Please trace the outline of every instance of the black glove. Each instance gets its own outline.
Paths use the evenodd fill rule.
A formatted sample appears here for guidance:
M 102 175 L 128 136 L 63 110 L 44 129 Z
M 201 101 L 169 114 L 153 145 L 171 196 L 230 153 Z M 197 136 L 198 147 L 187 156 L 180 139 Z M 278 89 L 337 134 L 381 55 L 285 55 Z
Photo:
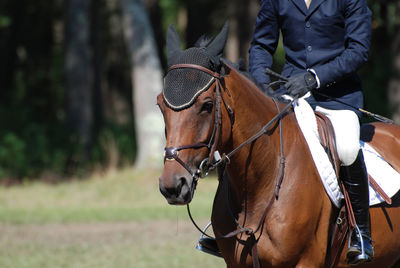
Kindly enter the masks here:
M 316 88 L 317 84 L 314 74 L 313 74 L 309 72 L 304 72 L 292 76 L 288 78 L 288 82 L 283 86 L 287 89 L 289 95 L 295 98 L 298 98 L 303 96 L 309 91 Z

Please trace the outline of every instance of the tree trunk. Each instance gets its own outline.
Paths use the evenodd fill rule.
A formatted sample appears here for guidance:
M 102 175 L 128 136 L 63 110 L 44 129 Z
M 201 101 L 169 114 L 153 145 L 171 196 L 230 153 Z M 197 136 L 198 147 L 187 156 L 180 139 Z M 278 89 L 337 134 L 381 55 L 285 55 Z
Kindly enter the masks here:
M 165 40 L 164 31 L 162 25 L 163 16 L 162 15 L 162 11 L 160 7 L 160 0 L 145 0 L 145 3 L 150 20 L 152 29 L 153 29 L 155 39 L 157 47 L 158 56 L 163 69 L 167 69 L 167 65 L 166 60 L 164 54 Z
M 141 0 L 120 0 L 121 8 L 123 15 L 123 30 L 128 49 L 131 55 L 133 92 L 134 114 L 135 118 L 137 142 L 138 148 L 136 162 L 136 166 L 140 168 L 147 167 L 160 167 L 162 163 L 162 150 L 164 142 L 164 124 L 161 114 L 156 106 L 156 98 L 162 89 L 162 75 L 161 68 L 150 23 L 144 6 Z
M 392 70 L 391 79 L 389 80 L 388 93 L 389 104 L 392 114 L 393 119 L 396 123 L 400 124 L 400 24 L 397 20 L 394 26 L 394 34 L 392 38 L 392 60 L 393 58 L 392 66 Z M 395 2 L 394 6 L 395 10 L 395 14 L 400 14 L 400 4 Z
M 8 1 L 0 4 L 2 12 L 1 16 L 7 16 L 3 14 L 8 14 L 9 24 L 8 29 L 3 29 L 0 35 L 1 62 L 0 63 L 0 103 L 4 106 L 9 105 L 11 101 L 12 91 L 14 87 L 17 58 L 16 49 L 18 45 L 18 38 L 21 33 L 22 18 L 26 17 L 26 1 Z
M 393 119 L 396 123 L 400 123 L 400 29 L 397 29 L 393 44 L 393 71 L 391 79 L 389 80 L 388 97 Z
M 91 37 L 90 35 L 92 51 L 93 79 L 92 78 L 93 84 L 93 134 L 94 138 L 98 134 L 101 129 L 103 125 L 104 114 L 103 113 L 104 107 L 103 109 L 102 80 L 102 71 L 103 66 L 102 55 L 102 50 L 101 21 L 101 11 L 102 1 L 96 0 L 91 2 Z
M 76 141 L 84 146 L 87 159 L 90 148 L 92 131 L 92 98 L 90 78 L 90 62 L 89 39 L 89 0 L 66 0 L 66 7 L 65 42 L 65 66 L 66 84 L 67 106 L 67 120 L 70 128 L 76 135 Z
M 229 5 L 230 21 L 230 28 L 228 41 L 227 43 L 226 54 L 229 59 L 233 61 L 240 59 L 248 60 L 248 53 L 254 30 L 256 18 L 259 8 L 259 0 L 234 0 L 233 4 Z

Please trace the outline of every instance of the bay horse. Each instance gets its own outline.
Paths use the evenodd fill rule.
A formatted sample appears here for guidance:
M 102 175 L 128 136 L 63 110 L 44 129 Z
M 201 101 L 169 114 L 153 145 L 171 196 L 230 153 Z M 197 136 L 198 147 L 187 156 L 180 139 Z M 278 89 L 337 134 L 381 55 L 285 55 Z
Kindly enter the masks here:
M 276 101 L 262 92 L 250 78 L 220 58 L 227 36 L 227 25 L 210 44 L 182 50 L 179 37 L 173 27 L 168 28 L 167 49 L 169 68 L 163 91 L 156 99 L 164 118 L 166 139 L 165 164 L 159 180 L 160 190 L 170 204 L 179 205 L 187 204 L 192 200 L 198 179 L 211 163 L 215 151 L 220 152 L 226 165 L 226 175 L 221 180 L 215 196 L 212 213 L 212 225 L 219 249 L 228 267 L 253 267 L 255 253 L 261 267 L 326 267 L 328 258 L 330 233 L 338 211 L 326 194 L 306 142 L 300 130 L 292 109 L 284 110 L 287 104 Z M 359 265 L 359 267 L 400 267 L 400 198 L 395 196 L 391 205 L 377 205 L 370 209 L 372 234 L 375 250 L 375 256 L 372 262 Z M 362 136 L 400 173 L 400 126 L 380 123 L 364 125 Z M 346 248 L 344 248 L 335 267 L 346 267 Z M 247 144 L 240 146 L 268 123 L 261 135 Z M 281 176 L 282 180 L 278 198 L 276 194 L 276 181 Z M 283 170 L 281 153 L 285 160 Z M 230 233 L 229 238 L 223 238 Z

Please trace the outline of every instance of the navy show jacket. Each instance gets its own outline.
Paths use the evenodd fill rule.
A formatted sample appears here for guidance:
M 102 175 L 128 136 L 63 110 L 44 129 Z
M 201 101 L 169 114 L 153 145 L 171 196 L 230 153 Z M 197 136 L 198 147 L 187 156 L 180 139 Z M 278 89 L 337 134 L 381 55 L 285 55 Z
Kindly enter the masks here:
M 256 26 L 250 50 L 249 63 L 250 72 L 259 83 L 270 83 L 270 77 L 264 73 L 265 68 L 272 66 L 273 56 L 279 40 L 279 32 L 282 32 L 284 49 L 286 54 L 286 59 L 282 74 L 287 77 L 311 69 L 315 70 L 320 82 L 320 86 L 317 90 L 325 94 L 360 108 L 363 106 L 363 95 L 361 89 L 361 82 L 356 72 L 361 65 L 367 61 L 369 52 L 371 31 L 371 13 L 366 4 L 366 0 L 312 0 L 308 10 L 304 0 L 262 0 L 260 10 L 257 17 Z M 350 109 L 341 104 L 317 95 L 313 94 L 316 101 L 323 107 L 333 109 Z

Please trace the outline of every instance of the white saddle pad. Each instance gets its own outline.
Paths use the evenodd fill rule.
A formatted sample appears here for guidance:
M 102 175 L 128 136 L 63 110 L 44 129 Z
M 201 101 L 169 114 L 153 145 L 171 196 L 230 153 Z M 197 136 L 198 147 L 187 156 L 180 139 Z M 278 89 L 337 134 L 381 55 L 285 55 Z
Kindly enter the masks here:
M 343 195 L 340 190 L 334 169 L 325 151 L 320 143 L 316 120 L 313 109 L 310 106 L 303 98 L 296 100 L 294 107 L 296 117 L 301 130 L 308 144 L 309 148 L 327 194 L 331 199 L 335 206 L 339 207 Z M 368 144 L 360 141 L 361 148 L 362 148 L 368 173 L 372 176 L 377 183 L 389 197 L 394 196 L 400 189 L 400 174 L 395 170 Z M 384 202 L 383 198 L 370 186 L 370 206 Z

